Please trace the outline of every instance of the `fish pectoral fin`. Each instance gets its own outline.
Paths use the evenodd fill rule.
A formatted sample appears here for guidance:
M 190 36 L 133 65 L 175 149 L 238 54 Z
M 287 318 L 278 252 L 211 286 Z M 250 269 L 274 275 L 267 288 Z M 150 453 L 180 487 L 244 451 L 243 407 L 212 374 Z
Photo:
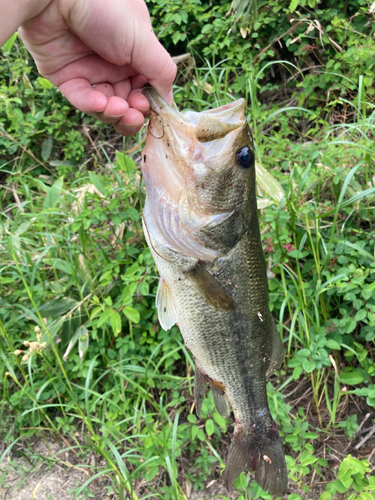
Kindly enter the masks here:
M 270 361 L 268 369 L 266 375 L 268 377 L 272 375 L 281 365 L 283 361 L 284 356 L 283 347 L 280 337 L 280 335 L 277 329 L 274 319 L 271 316 L 271 344 Z
M 211 390 L 213 398 L 213 399 L 216 409 L 221 416 L 225 418 L 229 417 L 230 413 L 230 409 L 228 401 L 224 391 L 219 388 L 214 386 L 215 385 L 211 385 Z
M 199 292 L 212 307 L 219 311 L 235 311 L 237 308 L 236 304 L 232 297 L 229 296 L 224 289 L 218 282 L 212 274 L 199 264 L 197 264 L 193 269 L 185 273 L 185 275 L 193 280 Z
M 194 392 L 194 396 L 196 404 L 196 412 L 199 418 L 201 415 L 201 410 L 204 397 L 206 392 L 207 386 L 207 380 L 206 376 L 199 367 L 196 361 L 195 366 L 195 371 Z
M 158 315 L 160 324 L 164 330 L 169 330 L 177 321 L 177 313 L 174 301 L 173 296 L 166 282 L 162 277 L 160 279 L 156 296 L 156 306 L 158 311 Z

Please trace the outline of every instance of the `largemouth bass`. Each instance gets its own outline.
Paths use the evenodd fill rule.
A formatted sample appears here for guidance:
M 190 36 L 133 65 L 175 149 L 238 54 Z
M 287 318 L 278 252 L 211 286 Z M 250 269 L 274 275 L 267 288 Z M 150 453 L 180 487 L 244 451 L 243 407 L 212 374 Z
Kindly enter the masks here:
M 283 356 L 282 344 L 269 310 L 266 268 L 261 242 L 257 210 L 254 147 L 250 130 L 245 118 L 245 100 L 241 99 L 216 109 L 199 113 L 190 111 L 182 114 L 166 103 L 151 86 L 145 86 L 143 92 L 151 104 L 151 120 L 142 163 L 147 195 L 143 215 L 144 233 L 160 274 L 156 303 L 161 325 L 166 330 L 178 323 L 186 345 L 195 358 L 195 390 L 196 410 L 199 417 L 207 385 L 210 385 L 216 409 L 224 417 L 228 417 L 232 408 L 235 419 L 235 430 L 225 468 L 225 485 L 229 491 L 233 482 L 242 471 L 255 471 L 255 481 L 265 490 L 274 495 L 283 495 L 287 486 L 287 473 L 282 445 L 268 406 L 266 386 L 266 378 L 281 364 Z

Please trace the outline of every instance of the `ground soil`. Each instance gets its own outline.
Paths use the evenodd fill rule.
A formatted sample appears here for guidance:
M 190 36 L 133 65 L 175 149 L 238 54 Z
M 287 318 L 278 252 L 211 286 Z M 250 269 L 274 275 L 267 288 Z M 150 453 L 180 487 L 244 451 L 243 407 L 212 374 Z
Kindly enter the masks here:
M 11 451 L 0 465 L 1 471 L 5 471 L 5 476 L 0 483 L 0 500 L 73 500 L 76 490 L 89 478 L 88 471 L 73 464 L 76 460 L 73 452 L 63 452 L 68 447 L 63 443 L 57 443 L 50 440 L 37 438 L 28 444 L 27 457 L 16 444 Z M 90 491 L 94 494 L 93 498 L 109 499 L 111 497 L 101 496 L 95 484 L 91 484 Z M 77 500 L 83 500 L 87 496 L 79 496 Z

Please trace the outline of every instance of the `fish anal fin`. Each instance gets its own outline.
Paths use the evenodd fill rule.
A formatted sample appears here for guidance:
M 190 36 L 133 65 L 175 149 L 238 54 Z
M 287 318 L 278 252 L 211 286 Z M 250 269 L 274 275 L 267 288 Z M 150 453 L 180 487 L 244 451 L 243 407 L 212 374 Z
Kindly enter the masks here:
M 160 324 L 164 330 L 169 330 L 177 321 L 177 313 L 174 301 L 173 296 L 165 280 L 162 277 L 159 282 L 158 288 L 156 296 L 156 306 L 158 311 L 158 315 Z
M 196 361 L 195 365 L 195 369 L 194 392 L 194 396 L 196 404 L 195 409 L 196 407 L 196 412 L 199 418 L 201 415 L 201 410 L 204 397 L 206 392 L 207 386 L 207 378 L 199 366 L 199 365 Z
M 235 311 L 237 308 L 236 304 L 232 297 L 229 296 L 224 289 L 218 282 L 212 274 L 201 265 L 197 264 L 193 269 L 184 274 L 192 279 L 193 279 L 196 286 L 203 297 L 212 307 L 219 311 Z
M 268 377 L 274 373 L 281 365 L 283 361 L 284 355 L 282 341 L 281 343 L 280 335 L 277 329 L 274 319 L 271 316 L 271 342 L 270 361 L 268 369 L 266 375 Z
M 287 489 L 288 479 L 286 465 L 282 445 L 277 431 L 272 429 L 267 432 L 259 434 L 255 434 L 251 433 L 251 424 L 247 424 L 243 425 L 239 424 L 236 428 L 230 448 L 225 471 L 225 486 L 229 492 L 234 481 L 241 472 L 255 471 L 255 480 L 261 488 L 273 495 L 278 496 L 282 496 Z
M 221 389 L 213 385 L 211 385 L 211 390 L 213 398 L 213 399 L 216 409 L 221 416 L 225 418 L 229 417 L 230 413 L 230 409 L 227 397 L 226 398 L 225 392 Z

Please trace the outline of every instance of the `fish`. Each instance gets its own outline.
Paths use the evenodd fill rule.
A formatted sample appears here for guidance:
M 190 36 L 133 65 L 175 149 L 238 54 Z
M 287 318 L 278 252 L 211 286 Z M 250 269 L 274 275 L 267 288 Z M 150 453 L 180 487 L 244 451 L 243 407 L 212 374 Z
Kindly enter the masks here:
M 269 308 L 267 273 L 261 241 L 257 208 L 254 142 L 245 115 L 246 101 L 239 99 L 212 110 L 180 112 L 166 103 L 149 84 L 141 90 L 150 103 L 151 118 L 141 164 L 146 190 L 146 198 L 142 217 L 144 233 L 160 276 L 156 299 L 159 321 L 163 329 L 168 330 L 177 323 L 187 346 L 195 360 L 194 396 L 196 412 L 199 417 L 206 391 L 210 387 L 216 409 L 221 416 L 228 418 L 232 409 L 235 420 L 235 427 L 227 458 L 224 476 L 225 487 L 230 491 L 234 481 L 241 472 L 253 471 L 258 485 L 271 494 L 279 496 L 286 492 L 288 479 L 282 443 L 268 406 L 266 380 L 283 362 L 283 346 Z

